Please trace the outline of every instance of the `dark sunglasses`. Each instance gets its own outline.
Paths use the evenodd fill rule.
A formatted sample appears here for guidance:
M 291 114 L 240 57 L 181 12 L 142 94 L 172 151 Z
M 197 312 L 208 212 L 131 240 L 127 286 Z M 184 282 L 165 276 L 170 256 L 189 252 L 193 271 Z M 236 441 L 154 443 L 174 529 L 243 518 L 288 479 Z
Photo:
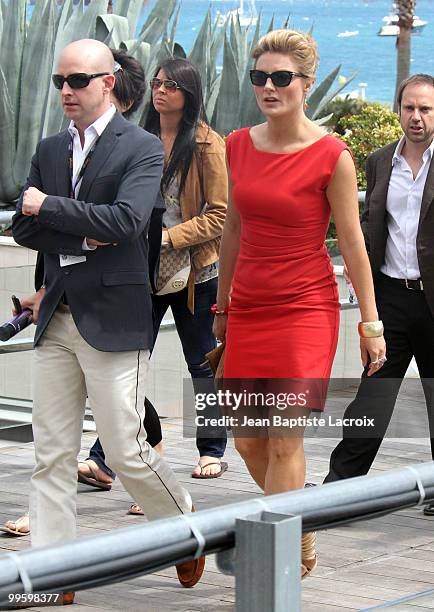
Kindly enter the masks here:
M 266 83 L 269 77 L 275 87 L 285 87 L 289 86 L 294 76 L 308 78 L 303 74 L 285 70 L 276 71 L 271 73 L 267 73 L 261 70 L 251 69 L 250 72 L 250 79 L 252 84 L 256 86 L 265 86 Z
M 169 79 L 161 80 L 163 79 L 154 78 L 150 80 L 150 85 L 151 89 L 157 89 L 161 87 L 161 85 L 164 85 L 164 88 L 169 91 L 174 91 L 181 88 L 175 80 Z
M 52 81 L 56 89 L 61 90 L 65 82 L 73 89 L 79 89 L 84 88 L 88 86 L 91 80 L 101 76 L 109 75 L 111 73 L 105 72 L 90 74 L 82 73 L 77 73 L 71 74 L 66 77 L 62 76 L 64 75 L 54 74 L 52 76 Z

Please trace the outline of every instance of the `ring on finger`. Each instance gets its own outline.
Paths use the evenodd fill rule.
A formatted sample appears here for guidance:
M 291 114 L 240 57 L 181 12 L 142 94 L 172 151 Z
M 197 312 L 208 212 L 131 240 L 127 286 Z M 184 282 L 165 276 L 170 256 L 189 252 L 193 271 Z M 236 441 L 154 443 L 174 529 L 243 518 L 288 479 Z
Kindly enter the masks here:
M 383 365 L 386 361 L 387 360 L 386 357 L 380 357 L 371 363 L 374 365 L 379 366 Z

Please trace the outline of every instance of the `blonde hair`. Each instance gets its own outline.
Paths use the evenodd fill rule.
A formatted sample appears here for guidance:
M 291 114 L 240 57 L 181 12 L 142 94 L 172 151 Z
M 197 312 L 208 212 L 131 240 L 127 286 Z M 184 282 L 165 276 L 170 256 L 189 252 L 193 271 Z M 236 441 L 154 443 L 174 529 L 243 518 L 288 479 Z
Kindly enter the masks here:
M 259 41 L 252 55 L 255 61 L 262 55 L 268 52 L 286 54 L 292 56 L 296 63 L 300 72 L 306 76 L 314 78 L 318 66 L 319 58 L 317 46 L 316 42 L 309 34 L 293 30 L 283 29 L 271 31 L 263 36 Z

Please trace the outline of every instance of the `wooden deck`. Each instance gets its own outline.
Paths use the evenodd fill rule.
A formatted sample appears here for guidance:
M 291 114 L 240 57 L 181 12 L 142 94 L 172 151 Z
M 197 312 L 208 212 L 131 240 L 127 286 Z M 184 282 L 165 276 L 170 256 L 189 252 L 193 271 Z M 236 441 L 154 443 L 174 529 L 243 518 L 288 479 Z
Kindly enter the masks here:
M 432 589 L 434 585 L 434 518 L 425 517 L 418 507 L 373 520 L 322 532 L 318 535 L 318 544 L 320 563 L 313 576 L 303 582 L 303 612 L 345 612 L 364 610 L 387 602 Z M 193 590 L 182 589 L 176 579 L 173 568 L 126 582 L 77 593 L 73 610 L 168 612 L 227 611 L 234 610 L 234 579 L 218 573 L 213 557 L 209 557 L 204 578 Z M 220 480 L 198 481 L 190 478 L 190 471 L 196 457 L 194 440 L 183 440 L 180 419 L 163 420 L 166 456 L 180 479 L 190 491 L 198 510 L 252 497 L 260 494 L 230 442 L 226 457 L 230 469 Z M 26 511 L 28 487 L 33 461 L 33 444 L 17 444 L 2 442 L 0 448 L 0 522 L 17 517 Z M 93 534 L 140 522 L 144 518 L 125 515 L 130 499 L 117 480 L 111 492 L 96 492 L 80 484 L 78 501 L 80 535 Z M 420 438 L 409 440 L 385 440 L 372 472 L 382 471 L 430 459 L 428 440 Z M 308 480 L 319 484 L 327 471 L 328 458 L 336 440 L 311 438 L 306 440 L 306 453 L 308 460 Z M 403 612 L 434 609 L 434 593 L 409 602 L 402 602 L 386 609 Z M 0 551 L 20 550 L 29 546 L 29 538 L 15 538 L 0 534 Z M 94 434 L 83 435 L 83 458 L 94 439 Z M 408 410 L 412 403 L 406 400 Z

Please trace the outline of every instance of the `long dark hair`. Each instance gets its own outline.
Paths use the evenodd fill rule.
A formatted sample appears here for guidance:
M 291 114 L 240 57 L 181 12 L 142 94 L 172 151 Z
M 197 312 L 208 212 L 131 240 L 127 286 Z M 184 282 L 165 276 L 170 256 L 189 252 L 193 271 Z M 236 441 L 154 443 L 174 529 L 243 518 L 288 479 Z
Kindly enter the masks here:
M 156 70 L 154 76 L 155 78 L 160 70 L 164 70 L 168 79 L 175 80 L 185 94 L 185 102 L 182 117 L 169 159 L 164 170 L 161 185 L 162 191 L 165 191 L 173 178 L 179 173 L 180 177 L 179 184 L 179 195 L 184 188 L 186 179 L 196 147 L 196 131 L 201 122 L 208 123 L 205 114 L 200 74 L 196 66 L 188 60 L 179 58 L 166 59 Z M 155 108 L 151 97 L 150 106 L 144 128 L 155 135 L 160 135 L 160 116 Z

